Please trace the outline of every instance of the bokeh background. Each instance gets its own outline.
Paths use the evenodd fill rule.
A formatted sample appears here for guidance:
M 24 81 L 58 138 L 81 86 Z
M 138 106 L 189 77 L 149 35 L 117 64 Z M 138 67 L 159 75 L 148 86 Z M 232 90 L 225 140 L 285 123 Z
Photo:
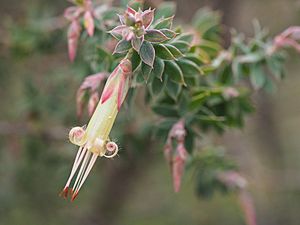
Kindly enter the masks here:
M 67 135 L 70 128 L 77 124 L 75 98 L 76 91 L 86 73 L 86 68 L 78 63 L 71 65 L 67 58 L 66 35 L 56 28 L 64 25 L 62 21 L 52 19 L 62 14 L 65 7 L 69 5 L 68 1 L 54 0 L 50 1 L 42 0 L 0 0 L 0 94 L 1 98 L 0 115 L 0 225 L 45 225 L 78 224 L 92 225 L 96 224 L 125 225 L 180 225 L 184 224 L 197 225 L 245 225 L 242 211 L 235 194 L 225 195 L 217 194 L 209 199 L 198 198 L 194 192 L 194 186 L 191 175 L 185 176 L 181 193 L 173 194 L 170 174 L 161 150 L 151 146 L 151 140 L 141 133 L 134 133 L 136 123 L 144 123 L 134 118 L 142 116 L 123 112 L 115 132 L 123 149 L 119 158 L 112 160 L 99 160 L 76 201 L 72 203 L 62 200 L 58 195 L 64 184 L 75 154 L 75 147 L 68 142 Z M 300 56 L 294 53 L 289 57 L 287 76 L 274 94 L 257 93 L 254 97 L 257 113 L 248 119 L 246 127 L 241 131 L 229 131 L 217 141 L 224 145 L 231 158 L 237 162 L 242 172 L 250 182 L 249 188 L 256 206 L 258 225 L 298 225 L 300 220 L 300 140 L 299 136 L 300 118 L 300 73 Z M 300 0 L 178 0 L 177 19 L 189 24 L 193 13 L 202 6 L 208 6 L 222 11 L 224 24 L 247 34 L 252 35 L 252 21 L 255 17 L 274 35 L 293 25 L 300 25 Z M 131 127 L 124 127 L 126 123 L 121 123 L 124 118 L 133 121 Z M 118 134 L 118 130 L 127 130 L 126 135 Z

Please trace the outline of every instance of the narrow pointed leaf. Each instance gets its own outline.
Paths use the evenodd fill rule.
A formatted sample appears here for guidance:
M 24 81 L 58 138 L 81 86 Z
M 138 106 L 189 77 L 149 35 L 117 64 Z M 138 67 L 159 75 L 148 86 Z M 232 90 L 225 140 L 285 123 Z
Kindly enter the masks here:
M 180 52 L 184 53 L 188 51 L 189 51 L 190 48 L 190 44 L 188 42 L 182 41 L 175 41 L 177 42 L 172 42 L 172 45 L 177 48 Z
M 183 57 L 183 55 L 176 47 L 172 45 L 167 44 L 165 45 L 175 58 L 177 59 L 181 57 Z
M 157 57 L 158 57 L 164 60 L 174 60 L 176 59 L 171 52 L 166 46 L 162 44 L 159 44 L 154 46 Z
M 147 33 L 144 36 L 146 41 L 152 42 L 155 43 L 160 43 L 165 41 L 169 39 L 165 34 L 158 30 L 152 29 L 148 30 L 147 29 Z
M 133 48 L 138 52 L 140 51 L 140 48 L 144 40 L 144 38 L 142 37 L 138 38 L 138 37 L 134 38 L 133 38 L 131 42 Z
M 178 64 L 182 71 L 185 77 L 186 76 L 188 77 L 193 76 L 191 77 L 201 74 L 202 71 L 200 69 L 194 62 L 186 59 L 181 59 L 176 62 Z
M 179 95 L 182 89 L 182 85 L 179 84 L 169 80 L 168 81 L 166 85 L 166 91 L 168 95 L 176 101 L 177 101 Z
M 177 33 L 169 29 L 161 29 L 160 31 L 166 36 L 170 39 L 172 39 L 176 37 Z
M 171 29 L 173 22 L 174 16 L 170 16 L 172 17 L 164 18 L 162 19 L 158 21 L 158 23 L 153 27 L 156 29 Z

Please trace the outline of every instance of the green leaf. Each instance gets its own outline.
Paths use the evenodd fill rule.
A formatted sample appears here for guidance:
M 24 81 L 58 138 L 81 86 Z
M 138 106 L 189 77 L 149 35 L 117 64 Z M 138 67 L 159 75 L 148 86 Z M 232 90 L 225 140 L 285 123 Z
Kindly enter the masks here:
M 190 44 L 188 42 L 182 41 L 178 40 L 180 41 L 172 42 L 172 45 L 177 48 L 180 52 L 184 53 L 188 51 L 189 51 L 190 47 Z
M 184 33 L 186 34 L 182 34 L 178 36 L 177 35 L 176 41 L 183 41 L 189 43 L 191 43 L 193 39 L 193 35 L 192 34 L 188 34 Z
M 138 52 L 140 51 L 141 46 L 143 42 L 143 39 L 142 38 L 134 37 L 136 38 L 132 39 L 131 43 L 133 48 Z
M 179 95 L 182 89 L 182 85 L 181 85 L 170 80 L 169 79 L 166 85 L 166 91 L 169 96 L 176 101 L 177 101 Z
M 146 84 L 149 78 L 149 76 L 152 70 L 152 68 L 144 63 L 142 63 L 141 68 L 142 74 L 144 78 L 144 79 L 146 82 Z
M 250 79 L 251 83 L 256 90 L 262 88 L 266 82 L 266 75 L 263 70 L 263 68 L 261 64 L 255 64 L 250 67 Z
M 156 96 L 160 94 L 164 88 L 165 84 L 165 82 L 161 80 L 156 77 L 154 77 L 150 85 L 149 84 L 150 91 L 153 96 Z
M 183 55 L 175 46 L 169 44 L 165 44 L 165 45 L 175 58 L 177 59 L 184 56 Z
M 172 39 L 176 37 L 177 33 L 169 29 L 161 29 L 160 31 L 166 36 L 170 39 Z
M 156 54 L 156 56 L 162 59 L 167 60 L 174 60 L 176 59 L 171 52 L 166 46 L 162 44 L 157 44 L 159 45 L 154 45 L 155 50 Z
M 118 53 L 124 53 L 130 49 L 131 49 L 132 45 L 131 47 L 131 43 L 125 40 L 122 40 L 118 42 L 113 53 L 113 54 Z
M 144 41 L 140 49 L 140 51 L 139 53 L 141 58 L 144 63 L 148 65 L 152 68 L 153 66 L 154 61 L 155 57 L 155 50 L 152 45 L 152 44 L 146 41 Z
M 165 41 L 169 39 L 165 34 L 158 30 L 152 29 L 145 31 L 147 32 L 144 36 L 145 40 L 151 42 L 156 43 L 160 43 Z
M 163 60 L 158 58 L 156 58 L 154 62 L 153 70 L 152 71 L 152 75 L 156 77 L 161 80 L 162 80 L 163 72 L 164 72 L 165 64 Z
M 189 77 L 190 76 L 196 76 L 202 73 L 203 73 L 198 66 L 194 62 L 187 59 L 181 59 L 176 62 L 180 67 L 184 75 L 185 76 Z
M 172 17 L 164 18 L 163 18 L 159 20 L 158 21 L 154 27 L 156 29 L 171 29 L 174 17 L 175 16 L 170 16 Z
M 166 61 L 165 64 L 165 73 L 168 74 L 169 79 L 170 79 L 175 82 L 181 84 L 186 85 L 185 83 L 183 74 L 181 69 L 175 62 L 171 61 Z
M 132 71 L 133 71 L 139 66 L 141 61 L 140 57 L 136 51 L 133 51 L 133 53 L 131 59 L 132 67 Z

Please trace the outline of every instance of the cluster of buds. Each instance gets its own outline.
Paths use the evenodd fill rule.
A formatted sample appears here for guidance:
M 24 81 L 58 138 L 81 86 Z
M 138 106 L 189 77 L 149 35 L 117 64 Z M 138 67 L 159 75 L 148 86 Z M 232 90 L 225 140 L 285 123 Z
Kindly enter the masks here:
M 138 52 L 139 52 L 142 45 L 145 40 L 151 42 L 157 43 L 165 41 L 171 39 L 163 31 L 156 29 L 151 29 L 150 27 L 153 22 L 154 18 L 154 11 L 156 10 L 150 8 L 144 11 L 139 10 L 137 11 L 131 8 L 132 7 L 127 7 L 127 9 L 123 15 L 119 15 L 119 17 L 121 24 L 110 31 L 113 36 L 120 41 L 116 46 L 115 53 L 123 53 L 118 50 L 118 46 L 123 44 L 125 42 L 131 42 L 131 46 Z M 172 30 L 166 30 L 173 37 L 176 35 Z
M 87 76 L 81 85 L 77 92 L 76 102 L 77 104 L 77 115 L 80 119 L 83 113 L 84 103 L 84 98 L 86 93 L 88 92 L 89 96 L 88 104 L 88 115 L 91 116 L 94 112 L 97 105 L 100 99 L 98 90 L 103 81 L 107 78 L 109 74 L 102 72 L 103 73 L 98 73 L 93 75 Z
M 71 61 L 74 61 L 76 54 L 79 40 L 81 32 L 81 25 L 80 20 L 83 15 L 84 26 L 89 36 L 93 36 L 94 32 L 94 21 L 93 10 L 92 1 L 90 0 L 73 0 L 72 2 L 77 6 L 72 6 L 67 8 L 64 13 L 65 18 L 71 22 L 71 23 L 68 30 L 68 45 L 69 57 Z
M 278 49 L 285 47 L 291 47 L 293 48 L 300 53 L 300 45 L 298 41 L 300 40 L 300 27 L 298 26 L 292 26 L 294 27 L 290 27 L 280 34 L 275 37 L 273 43 L 273 45 L 271 49 L 271 53 L 272 53 Z
M 184 125 L 185 124 L 183 119 L 181 119 L 175 124 L 173 126 L 170 131 L 168 135 L 167 141 L 164 147 L 164 151 L 165 157 L 169 164 L 172 173 L 174 190 L 175 192 L 179 192 L 181 184 L 182 175 L 183 175 L 188 154 L 185 147 L 185 141 L 186 131 Z M 176 146 L 177 147 L 173 148 L 174 140 Z
M 100 157 L 112 158 L 118 154 L 118 145 L 110 140 L 109 135 L 117 115 L 129 89 L 132 70 L 131 62 L 127 59 L 123 59 L 111 74 L 108 79 L 105 86 L 100 100 L 97 107 L 86 128 L 76 127 L 71 130 L 69 134 L 69 138 L 71 142 L 79 147 L 69 178 L 62 192 L 62 194 L 66 199 L 70 190 L 71 190 L 71 199 L 74 200 L 91 170 L 97 158 Z M 71 189 L 70 186 L 76 173 L 78 174 Z

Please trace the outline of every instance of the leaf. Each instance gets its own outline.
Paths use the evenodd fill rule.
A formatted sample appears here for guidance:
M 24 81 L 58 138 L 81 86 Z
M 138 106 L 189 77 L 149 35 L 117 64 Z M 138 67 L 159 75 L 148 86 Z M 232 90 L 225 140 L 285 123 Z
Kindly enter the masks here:
M 133 51 L 133 53 L 131 59 L 132 67 L 132 71 L 135 71 L 138 66 L 139 66 L 141 61 L 140 57 L 136 51 Z
M 172 39 L 176 37 L 177 33 L 169 29 L 161 29 L 160 31 L 166 36 L 170 39 Z
M 190 34 L 184 33 L 186 34 L 182 34 L 178 36 L 177 35 L 176 41 L 183 41 L 189 43 L 191 43 L 193 39 L 193 35 L 191 34 Z
M 148 29 L 150 30 L 147 30 L 145 35 L 144 36 L 145 40 L 151 42 L 156 43 L 160 43 L 165 41 L 169 39 L 165 34 L 158 30 L 152 29 Z
M 152 68 L 153 66 L 154 61 L 155 57 L 155 50 L 152 45 L 152 44 L 146 41 L 144 41 L 140 49 L 140 51 L 139 53 L 141 58 L 144 63 L 148 65 Z
M 181 57 L 183 57 L 183 55 L 177 48 L 172 45 L 168 44 L 165 44 L 165 45 L 175 58 L 177 59 Z
M 171 52 L 166 46 L 162 44 L 157 44 L 159 45 L 154 45 L 155 50 L 156 54 L 156 56 L 162 59 L 167 60 L 174 60 L 176 59 Z
M 173 81 L 178 83 L 181 84 L 186 85 L 184 79 L 184 77 L 182 71 L 178 65 L 175 62 L 171 61 L 166 61 L 165 64 L 165 73 L 168 74 L 169 79 L 173 80 Z
M 180 59 L 180 60 L 176 62 L 178 64 L 182 71 L 184 75 L 185 76 L 196 76 L 202 73 L 203 73 L 199 67 L 192 61 L 185 59 Z
M 172 45 L 177 48 L 180 52 L 184 53 L 188 51 L 189 51 L 190 47 L 190 44 L 188 42 L 182 41 L 178 40 L 180 41 L 172 42 Z
M 140 48 L 144 40 L 142 37 L 138 38 L 140 37 L 136 37 L 131 40 L 132 47 L 137 51 L 135 52 L 139 52 L 140 50 Z
M 173 22 L 174 16 L 170 16 L 172 17 L 164 18 L 163 18 L 159 20 L 158 21 L 154 27 L 156 29 L 171 29 Z
M 154 64 L 152 72 L 153 76 L 155 76 L 156 77 L 162 81 L 163 71 L 164 73 L 165 64 L 163 60 L 158 58 L 156 58 L 154 62 Z
M 149 84 L 150 91 L 153 96 L 159 95 L 162 91 L 164 88 L 165 84 L 164 84 L 165 82 L 156 77 L 154 77 L 150 85 Z
M 260 89 L 261 88 L 265 85 L 266 81 L 266 76 L 263 70 L 263 68 L 261 64 L 255 64 L 250 67 L 250 79 L 251 83 L 256 90 Z
M 132 47 L 130 42 L 129 42 L 125 40 L 122 40 L 118 42 L 114 50 L 113 54 L 118 53 L 123 53 L 127 51 Z
M 152 70 L 152 68 L 144 63 L 142 63 L 141 68 L 142 74 L 144 78 L 144 79 L 146 82 L 146 84 L 149 78 L 149 76 Z
M 166 85 L 166 91 L 169 96 L 176 101 L 177 101 L 179 95 L 182 89 L 182 85 L 179 84 L 169 80 L 168 81 Z

